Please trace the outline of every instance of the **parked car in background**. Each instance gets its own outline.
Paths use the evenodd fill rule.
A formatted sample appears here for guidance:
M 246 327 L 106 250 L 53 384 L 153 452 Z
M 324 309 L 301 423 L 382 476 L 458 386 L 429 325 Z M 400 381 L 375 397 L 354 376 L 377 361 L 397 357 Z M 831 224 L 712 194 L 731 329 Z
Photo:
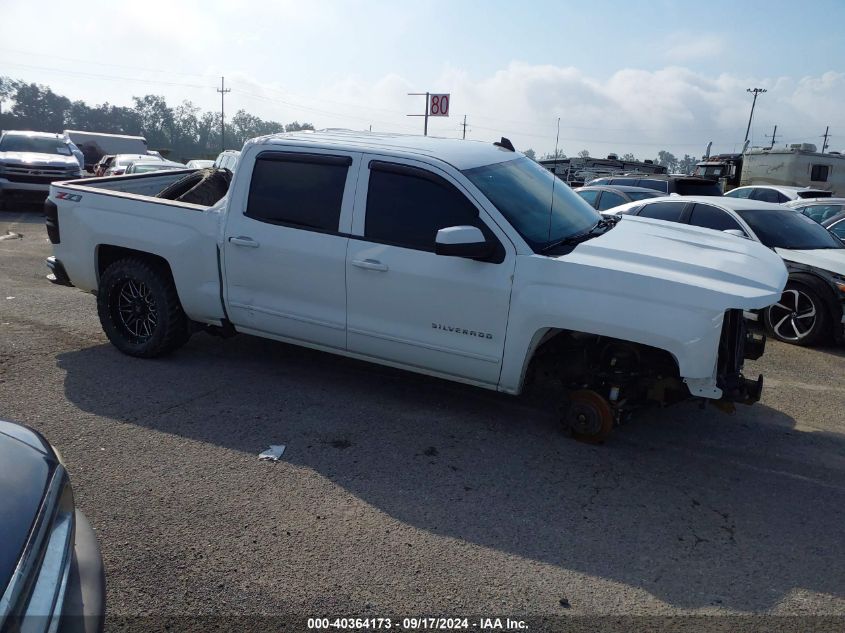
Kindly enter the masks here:
M 630 175 L 598 178 L 586 183 L 586 186 L 610 185 L 615 186 L 628 186 L 652 189 L 664 194 L 719 196 L 723 194 L 717 180 L 692 176 L 649 174 L 651 175 Z
M 822 223 L 845 210 L 845 198 L 803 198 L 785 203 L 784 206 L 794 209 L 816 221 Z
M 219 154 L 213 164 L 213 167 L 219 169 L 227 169 L 233 173 L 239 161 L 239 159 L 241 152 L 237 150 L 225 150 Z
M 145 160 L 132 161 L 126 168 L 124 174 L 131 174 L 146 173 L 155 171 L 182 170 L 187 169 L 186 165 L 177 162 L 162 160 Z
M 6 131 L 0 138 L 0 209 L 4 208 L 8 198 L 16 198 L 42 203 L 49 191 L 50 182 L 79 178 L 84 174 L 74 153 L 75 146 L 61 135 L 34 131 Z
M 724 194 L 726 197 L 756 200 L 764 202 L 775 203 L 784 203 L 805 198 L 818 198 L 831 197 L 832 193 L 828 191 L 804 187 L 771 185 L 756 185 L 735 188 Z
M 138 161 L 149 161 L 166 162 L 163 158 L 147 154 L 140 155 L 132 154 L 120 154 L 115 156 L 113 160 L 103 174 L 105 176 L 112 176 L 121 175 L 125 173 L 127 167 L 132 163 Z
M 212 160 L 193 159 L 187 162 L 186 167 L 192 169 L 201 169 L 214 167 L 216 161 Z
M 578 195 L 596 209 L 602 211 L 630 202 L 662 196 L 662 194 L 652 189 L 640 187 L 624 186 L 599 185 L 595 186 L 587 186 L 573 189 Z
M 790 278 L 780 301 L 761 311 L 764 324 L 771 335 L 784 342 L 808 346 L 822 342 L 831 336 L 838 342 L 845 342 L 845 245 L 830 232 L 810 218 L 778 204 L 724 196 L 681 198 L 666 197 L 625 205 L 610 212 L 619 215 L 629 215 L 664 220 L 727 232 L 759 242 L 772 249 L 784 259 Z
M 845 243 L 845 211 L 838 214 L 827 219 L 822 222 L 822 226 L 826 228 L 837 237 Z
M 105 155 L 93 166 L 93 172 L 96 177 L 100 177 L 104 176 L 106 171 L 111 165 L 114 161 L 116 155 Z
M 37 432 L 25 426 L 0 420 L 0 564 L 0 630 L 7 632 L 61 633 L 68 631 L 91 633 L 102 632 L 105 608 L 105 581 L 103 563 L 95 534 L 86 518 L 75 506 L 70 480 L 60 454 Z
M 96 164 L 106 155 L 125 154 L 129 153 L 144 154 L 149 150 L 145 137 L 72 130 L 66 130 L 62 134 L 77 145 L 84 156 L 84 169 L 93 172 Z

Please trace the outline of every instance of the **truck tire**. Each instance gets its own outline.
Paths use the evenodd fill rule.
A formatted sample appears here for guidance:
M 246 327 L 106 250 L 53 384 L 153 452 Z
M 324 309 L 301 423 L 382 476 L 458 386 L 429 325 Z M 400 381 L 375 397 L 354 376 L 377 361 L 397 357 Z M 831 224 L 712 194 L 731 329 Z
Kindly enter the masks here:
M 770 335 L 783 342 L 803 346 L 812 346 L 821 342 L 829 333 L 827 305 L 823 298 L 825 287 L 820 287 L 822 282 L 810 277 L 805 280 L 799 281 L 793 279 L 789 280 L 779 302 L 764 310 L 765 325 Z
M 190 322 L 183 310 L 171 277 L 165 268 L 140 259 L 130 257 L 110 264 L 101 276 L 97 298 L 98 315 L 104 331 L 112 344 L 127 355 L 144 358 L 152 358 L 168 354 L 186 343 L 191 334 Z
M 157 194 L 157 197 L 183 202 L 207 206 L 211 206 L 220 200 L 227 193 L 231 179 L 231 173 L 227 170 L 219 170 L 208 168 L 194 172 L 173 183 Z

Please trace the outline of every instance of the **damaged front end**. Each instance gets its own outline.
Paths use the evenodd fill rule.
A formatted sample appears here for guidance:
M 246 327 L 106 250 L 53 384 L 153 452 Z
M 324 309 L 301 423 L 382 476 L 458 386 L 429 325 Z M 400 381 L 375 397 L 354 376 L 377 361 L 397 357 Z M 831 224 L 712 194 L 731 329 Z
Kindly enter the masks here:
M 744 377 L 742 371 L 745 360 L 757 360 L 763 355 L 766 344 L 766 337 L 749 331 L 742 310 L 733 309 L 725 312 L 720 339 L 716 373 L 716 385 L 722 392 L 721 398 L 714 402 L 721 408 L 732 410 L 734 403 L 752 404 L 760 400 L 763 386 L 763 376 L 759 374 L 756 380 Z

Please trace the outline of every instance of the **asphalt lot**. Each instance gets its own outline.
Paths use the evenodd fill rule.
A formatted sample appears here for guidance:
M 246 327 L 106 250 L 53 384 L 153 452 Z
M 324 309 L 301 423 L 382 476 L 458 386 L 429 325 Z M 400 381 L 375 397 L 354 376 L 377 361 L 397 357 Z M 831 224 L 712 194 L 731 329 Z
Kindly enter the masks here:
M 0 237 L 10 229 L 24 237 L 0 241 L 0 417 L 24 422 L 42 431 L 62 452 L 70 470 L 78 504 L 97 530 L 106 566 L 109 615 L 330 614 L 634 615 L 639 614 L 845 614 L 845 348 L 806 350 L 770 342 L 765 357 L 750 365 L 748 374 L 764 373 L 767 382 L 762 403 L 730 415 L 691 404 L 650 412 L 619 429 L 608 444 L 597 448 L 569 440 L 554 422 L 509 397 L 246 336 L 222 340 L 199 334 L 172 357 L 153 361 L 127 358 L 108 344 L 97 319 L 94 296 L 48 284 L 43 259 L 51 252 L 39 210 L 0 213 Z M 277 442 L 288 445 L 282 462 L 259 462 L 256 454 Z

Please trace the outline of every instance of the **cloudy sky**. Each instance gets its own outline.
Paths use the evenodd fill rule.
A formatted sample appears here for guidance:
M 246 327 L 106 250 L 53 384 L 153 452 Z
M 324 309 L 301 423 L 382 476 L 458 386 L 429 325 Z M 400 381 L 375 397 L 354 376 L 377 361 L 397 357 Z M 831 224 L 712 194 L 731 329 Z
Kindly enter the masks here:
M 132 95 L 163 94 L 172 105 L 186 98 L 205 109 L 219 109 L 218 81 L 224 74 L 228 88 L 226 112 L 242 109 L 279 122 L 308 121 L 318 126 L 416 133 L 422 131 L 422 119 L 405 116 L 423 110 L 423 100 L 405 93 L 427 91 L 452 93 L 451 118 L 431 120 L 430 134 L 460 136 L 459 124 L 467 114 L 469 138 L 489 140 L 507 135 L 521 149 L 533 148 L 540 154 L 554 150 L 557 120 L 560 116 L 560 149 L 571 155 L 586 147 L 594 155 L 631 152 L 641 158 L 652 157 L 661 149 L 700 156 L 709 140 L 715 152 L 741 149 L 751 102 L 745 88 L 760 87 L 769 91 L 759 98 L 752 129 L 753 144 L 768 144 L 773 125 L 778 124 L 778 142 L 820 142 L 826 125 L 831 126 L 831 149 L 845 150 L 845 39 L 837 34 L 845 18 L 843 0 L 646 1 L 570 0 L 477 1 L 281 0 L 56 1 L 0 0 L 4 36 L 0 45 L 0 74 L 48 85 L 73 99 L 129 105 Z

